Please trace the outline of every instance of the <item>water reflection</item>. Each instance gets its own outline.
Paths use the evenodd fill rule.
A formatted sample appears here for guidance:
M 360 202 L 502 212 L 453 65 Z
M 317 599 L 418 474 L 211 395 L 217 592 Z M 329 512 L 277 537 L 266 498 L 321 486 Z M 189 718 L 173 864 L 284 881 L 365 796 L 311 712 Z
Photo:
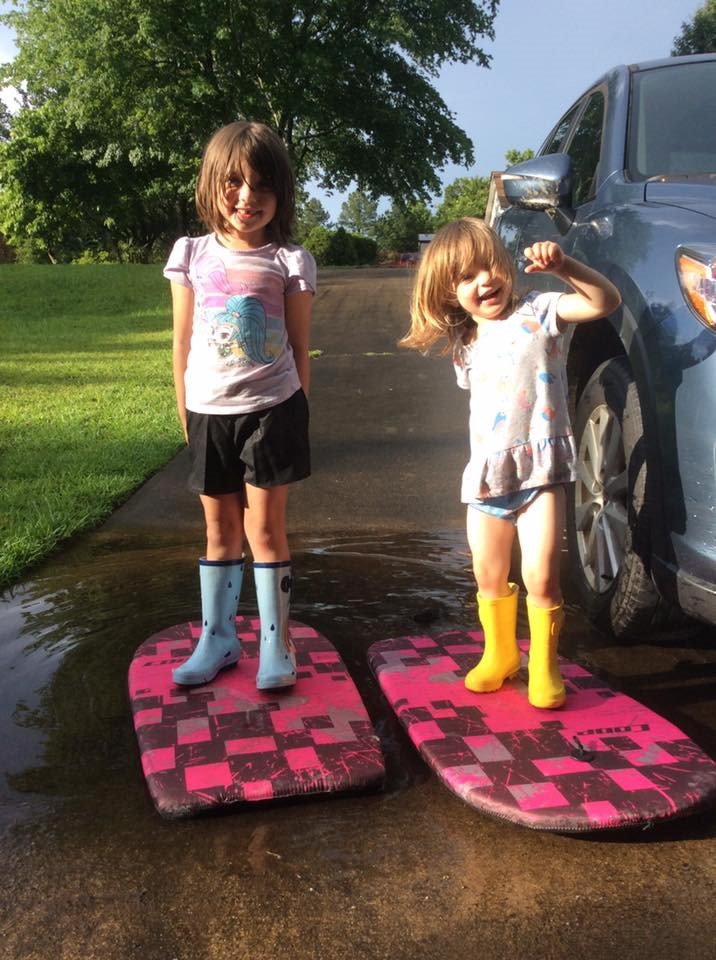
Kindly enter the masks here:
M 127 782 L 142 785 L 126 691 L 127 668 L 133 652 L 145 638 L 167 625 L 198 618 L 200 605 L 196 567 L 197 547 L 181 543 L 149 548 L 129 537 L 112 537 L 103 532 L 67 552 L 56 566 L 49 562 L 37 578 L 2 599 L 0 717 L 0 827 L 33 810 L 33 799 L 86 797 L 99 789 L 125 789 Z M 383 705 L 378 687 L 367 667 L 365 652 L 370 643 L 387 636 L 422 630 L 426 624 L 446 629 L 464 622 L 471 591 L 469 561 L 462 537 L 453 535 L 431 537 L 306 539 L 292 543 L 296 573 L 292 616 L 309 623 L 330 638 L 340 652 L 383 739 L 396 786 L 427 774 Z M 256 610 L 253 582 L 249 575 L 242 598 L 241 611 Z
M 163 627 L 198 617 L 200 606 L 196 561 L 201 545 L 152 539 L 100 531 L 63 553 L 61 561 L 48 563 L 37 578 L 0 600 L 0 819 L 0 831 L 55 802 L 71 799 L 91 805 L 121 797 L 125 818 L 132 808 L 151 810 L 142 779 L 126 691 L 127 669 L 133 653 L 143 640 Z M 386 705 L 366 662 L 366 650 L 373 641 L 393 636 L 473 626 L 474 592 L 469 554 L 461 532 L 426 535 L 294 538 L 295 585 L 292 615 L 324 633 L 339 650 L 361 694 L 381 740 L 386 760 L 388 796 L 429 779 L 430 774 Z M 716 649 L 712 630 L 705 633 L 702 644 L 681 636 L 662 645 L 647 637 L 643 645 L 620 646 L 588 625 L 577 608 L 569 604 L 563 651 L 670 718 L 712 754 L 716 754 Z M 241 612 L 256 610 L 253 582 L 249 574 L 242 597 Z M 526 617 L 521 603 L 519 632 L 526 636 Z

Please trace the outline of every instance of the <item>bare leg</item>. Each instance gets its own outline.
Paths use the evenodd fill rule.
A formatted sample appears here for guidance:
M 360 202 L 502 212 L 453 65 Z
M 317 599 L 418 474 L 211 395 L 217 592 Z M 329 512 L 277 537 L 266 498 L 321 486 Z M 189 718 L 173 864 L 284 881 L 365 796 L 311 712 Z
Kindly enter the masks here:
M 506 596 L 510 591 L 508 584 L 511 561 L 511 552 L 515 537 L 515 526 L 511 521 L 499 518 L 473 508 L 467 508 L 467 535 L 473 561 L 473 569 L 481 596 L 487 599 L 494 599 Z
M 206 560 L 228 560 L 241 558 L 243 551 L 244 525 L 244 508 L 243 497 L 241 492 L 217 496 L 200 495 L 200 498 L 205 516 L 207 540 Z
M 290 554 L 286 531 L 286 515 L 289 487 L 285 485 L 264 489 L 245 484 L 246 504 L 243 518 L 246 534 L 255 560 L 262 562 L 276 562 L 290 560 Z
M 565 516 L 565 492 L 562 486 L 545 489 L 518 514 L 517 527 L 522 558 L 522 576 L 528 596 L 536 607 L 551 607 L 561 604 L 560 569 L 562 538 Z

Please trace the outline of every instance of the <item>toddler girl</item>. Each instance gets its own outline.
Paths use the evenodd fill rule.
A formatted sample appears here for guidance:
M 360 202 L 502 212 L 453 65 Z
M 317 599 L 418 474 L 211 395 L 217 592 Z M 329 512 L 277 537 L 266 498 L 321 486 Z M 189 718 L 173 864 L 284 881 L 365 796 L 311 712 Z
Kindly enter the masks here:
M 559 572 L 560 548 L 565 510 L 565 484 L 576 480 L 576 453 L 568 412 L 568 394 L 562 342 L 566 324 L 585 322 L 611 314 L 621 304 L 619 292 L 605 277 L 563 253 L 555 242 L 538 242 L 524 251 L 529 263 L 524 273 L 550 272 L 573 289 L 565 293 L 531 293 L 521 299 L 516 296 L 516 269 L 498 236 L 481 220 L 466 217 L 439 229 L 420 263 L 411 306 L 411 329 L 401 344 L 424 351 L 443 337 L 452 351 L 459 386 L 470 390 L 470 459 L 462 477 L 462 501 L 467 503 L 467 532 L 478 589 L 478 611 L 485 638 L 484 656 L 465 678 L 466 687 L 480 693 L 494 691 L 519 670 L 520 656 L 516 638 L 518 590 L 508 579 L 515 534 L 519 540 L 530 630 L 528 699 L 535 708 L 557 708 L 565 702 L 565 688 L 558 668 L 557 647 L 563 619 Z

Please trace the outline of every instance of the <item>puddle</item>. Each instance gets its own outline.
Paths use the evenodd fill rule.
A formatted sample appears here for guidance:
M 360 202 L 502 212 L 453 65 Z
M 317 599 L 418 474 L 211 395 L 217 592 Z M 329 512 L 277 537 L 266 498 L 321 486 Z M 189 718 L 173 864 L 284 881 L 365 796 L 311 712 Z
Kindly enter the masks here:
M 60 800 L 92 803 L 98 796 L 124 795 L 131 786 L 139 803 L 146 802 L 126 692 L 127 669 L 134 650 L 149 636 L 167 626 L 199 617 L 200 608 L 197 567 L 200 545 L 172 540 L 171 532 L 127 535 L 104 530 L 83 539 L 41 569 L 37 577 L 0 599 L 0 833 Z M 374 641 L 393 636 L 440 631 L 474 625 L 474 590 L 469 553 L 462 533 L 296 537 L 291 540 L 295 573 L 292 616 L 324 633 L 339 651 L 358 688 L 381 740 L 387 767 L 387 798 L 427 779 L 431 776 L 385 703 L 367 664 L 366 650 Z M 716 751 L 716 724 L 711 707 L 716 680 L 715 645 L 702 648 L 624 646 L 597 633 L 571 605 L 563 653 L 607 674 L 609 680 L 674 720 L 710 752 Z M 252 576 L 246 576 L 240 611 L 256 610 Z M 518 626 L 521 635 L 527 634 L 523 603 Z
M 58 563 L 48 562 L 36 578 L 2 596 L 0 609 L 0 831 L 45 808 L 50 799 L 91 798 L 94 791 L 141 779 L 126 693 L 127 666 L 139 643 L 163 627 L 199 617 L 200 606 L 195 545 L 169 543 L 148 547 L 144 538 L 101 532 L 70 548 Z M 462 537 L 453 533 L 435 536 L 296 538 L 292 541 L 295 575 L 292 616 L 315 627 L 335 644 L 357 684 L 382 741 L 394 790 L 428 775 L 386 707 L 365 659 L 366 648 L 377 639 L 430 629 L 449 629 L 464 623 L 472 601 L 469 557 Z M 240 611 L 256 610 L 252 577 L 246 578 Z

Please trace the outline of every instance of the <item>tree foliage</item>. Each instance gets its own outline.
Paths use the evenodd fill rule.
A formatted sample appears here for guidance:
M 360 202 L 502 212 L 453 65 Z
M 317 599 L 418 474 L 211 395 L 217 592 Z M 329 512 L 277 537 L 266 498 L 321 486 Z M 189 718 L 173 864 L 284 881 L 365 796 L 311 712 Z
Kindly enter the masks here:
M 385 254 L 390 253 L 409 252 L 418 251 L 418 234 L 423 233 L 431 233 L 434 227 L 434 216 L 423 201 L 416 201 L 409 205 L 395 204 L 379 218 L 376 227 L 376 237 L 379 249 Z
M 327 228 L 330 221 L 330 215 L 319 200 L 302 192 L 297 203 L 295 233 L 297 242 L 302 243 L 315 227 L 319 226 Z
M 311 252 L 315 259 L 318 266 L 322 266 L 327 265 L 331 243 L 331 231 L 325 226 L 321 225 L 317 225 L 312 228 L 303 241 L 304 246 Z
M 313 254 L 318 265 L 351 266 L 376 263 L 377 255 L 377 245 L 374 240 L 361 236 L 352 235 L 341 226 L 333 232 L 321 225 L 316 225 L 305 238 L 304 245 Z
M 357 190 L 350 193 L 342 205 L 338 221 L 339 225 L 344 227 L 351 232 L 358 235 L 371 238 L 375 237 L 378 214 L 378 202 L 362 191 Z
M 101 242 L 103 235 L 143 248 L 192 226 L 194 181 L 203 144 L 214 129 L 234 119 L 249 118 L 270 123 L 287 142 L 300 183 L 314 177 L 322 188 L 345 190 L 352 182 L 375 197 L 383 195 L 407 201 L 439 190 L 438 170 L 447 163 L 471 164 L 473 144 L 456 123 L 432 83 L 445 62 L 473 62 L 487 66 L 489 58 L 478 45 L 480 37 L 492 37 L 498 0 L 261 0 L 194 0 L 21 0 L 19 9 L 3 17 L 15 30 L 19 53 L 3 80 L 23 91 L 23 105 L 12 126 L 12 139 L 0 149 L 4 185 L 1 215 L 8 233 L 36 235 L 57 251 L 75 241 L 73 231 L 81 225 L 81 242 Z M 53 211 L 50 196 L 60 201 Z
M 680 35 L 674 38 L 674 43 L 671 53 L 675 56 L 692 54 L 716 52 L 716 0 L 707 0 L 704 4 L 696 10 L 692 21 L 682 23 L 682 31 Z
M 505 156 L 506 166 L 509 167 L 528 160 L 534 157 L 534 151 L 530 148 L 521 151 L 513 148 L 506 151 Z
M 0 101 L 0 141 L 8 139 L 10 130 L 10 113 L 6 105 L 3 101 Z
M 456 180 L 445 188 L 442 201 L 436 210 L 435 219 L 435 225 L 440 226 L 462 217 L 484 217 L 489 190 L 490 177 L 463 177 Z

